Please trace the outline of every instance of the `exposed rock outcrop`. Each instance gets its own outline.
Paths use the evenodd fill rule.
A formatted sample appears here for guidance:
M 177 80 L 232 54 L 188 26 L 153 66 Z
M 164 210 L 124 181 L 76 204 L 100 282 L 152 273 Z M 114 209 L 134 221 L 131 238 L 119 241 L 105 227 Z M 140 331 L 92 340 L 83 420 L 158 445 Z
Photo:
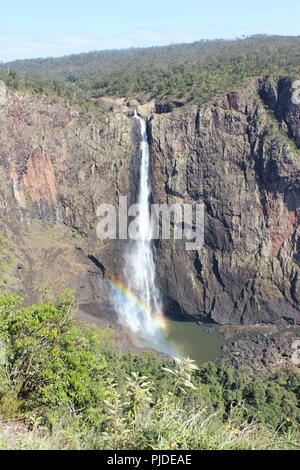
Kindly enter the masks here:
M 150 123 L 154 194 L 155 202 L 205 202 L 205 246 L 200 252 L 189 252 L 184 250 L 182 243 L 170 244 L 166 242 L 159 243 L 157 261 L 162 291 L 172 300 L 176 302 L 178 311 L 189 315 L 196 316 L 203 321 L 212 321 L 223 324 L 269 322 L 300 323 L 299 237 L 300 153 L 292 147 L 293 142 L 283 137 L 277 127 L 285 125 L 289 136 L 294 138 L 296 145 L 299 131 L 298 107 L 291 103 L 291 82 L 261 80 L 253 82 L 248 88 L 222 96 L 199 110 L 196 106 L 186 111 L 154 116 Z M 272 117 L 265 104 L 269 105 L 276 113 L 279 121 Z
M 87 113 L 80 109 L 70 107 L 67 102 L 25 92 L 8 91 L 5 103 L 0 106 L 0 228 L 3 235 L 0 286 L 19 290 L 32 299 L 34 290 L 44 284 L 54 285 L 57 291 L 67 286 L 76 287 L 80 302 L 94 302 L 102 300 L 99 288 L 99 276 L 104 275 L 98 265 L 104 265 L 108 272 L 119 268 L 121 256 L 118 243 L 111 244 L 96 238 L 96 208 L 103 202 L 117 205 L 119 194 L 131 194 L 131 170 L 133 149 L 132 140 L 132 121 L 121 111 L 107 112 L 100 108 L 99 112 Z M 95 262 L 101 253 L 99 264 Z M 18 264 L 22 264 L 22 269 L 18 269 Z
M 153 198 L 154 202 L 205 202 L 205 245 L 201 251 L 185 251 L 182 241 L 161 241 L 156 244 L 157 277 L 169 309 L 174 315 L 224 324 L 283 323 L 300 323 L 300 283 L 299 200 L 300 178 L 299 124 L 300 106 L 292 102 L 292 79 L 260 79 L 241 90 L 223 95 L 203 107 L 171 105 L 166 109 L 152 103 L 139 105 L 148 112 L 154 110 L 149 126 L 152 167 Z M 2 245 L 1 260 L 2 272 L 0 287 L 15 289 L 29 293 L 48 281 L 58 290 L 66 285 L 76 287 L 80 303 L 105 302 L 105 295 L 99 287 L 99 277 L 109 275 L 121 272 L 123 251 L 126 241 L 99 240 L 96 236 L 96 207 L 103 202 L 117 205 L 119 195 L 128 195 L 133 202 L 136 188 L 139 155 L 133 121 L 128 114 L 128 102 L 123 100 L 89 113 L 52 98 L 7 90 L 0 106 L 0 198 Z
M 300 340 L 299 332 L 292 329 L 271 335 L 250 333 L 241 335 L 240 337 L 227 341 L 223 348 L 223 362 L 231 368 L 257 373 L 273 370 L 274 372 L 283 368 L 300 368 L 300 356 L 299 352 Z

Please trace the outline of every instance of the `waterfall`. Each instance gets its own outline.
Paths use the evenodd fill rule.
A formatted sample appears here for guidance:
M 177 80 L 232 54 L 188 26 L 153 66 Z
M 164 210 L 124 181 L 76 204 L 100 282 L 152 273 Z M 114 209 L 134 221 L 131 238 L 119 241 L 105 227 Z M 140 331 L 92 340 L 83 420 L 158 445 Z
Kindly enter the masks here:
M 155 266 L 151 239 L 152 231 L 150 211 L 150 206 L 151 186 L 149 177 L 150 157 L 146 121 L 135 113 L 135 118 L 138 122 L 140 127 L 141 140 L 140 151 L 141 156 L 138 194 L 139 214 L 137 222 L 139 236 L 137 240 L 131 240 L 128 248 L 125 253 L 123 274 L 126 284 L 125 295 L 116 294 L 114 302 L 121 323 L 125 324 L 134 334 L 140 345 L 154 348 L 167 353 L 172 353 L 171 349 L 168 345 L 163 334 L 164 320 L 162 309 L 162 303 L 159 291 L 156 286 L 155 281 Z

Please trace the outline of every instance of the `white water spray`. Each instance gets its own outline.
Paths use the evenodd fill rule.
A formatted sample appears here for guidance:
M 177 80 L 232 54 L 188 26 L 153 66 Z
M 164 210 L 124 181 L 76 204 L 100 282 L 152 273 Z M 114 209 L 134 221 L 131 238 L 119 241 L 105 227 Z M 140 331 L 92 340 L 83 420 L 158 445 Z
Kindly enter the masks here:
M 128 287 L 137 301 L 119 296 L 115 299 L 115 306 L 118 313 L 120 322 L 129 327 L 141 345 L 155 348 L 163 352 L 172 353 L 171 349 L 168 345 L 161 331 L 159 324 L 163 318 L 162 313 L 162 304 L 159 292 L 155 284 L 155 267 L 151 242 L 152 234 L 152 229 L 150 213 L 150 203 L 151 187 L 149 179 L 149 148 L 146 124 L 145 120 L 138 116 L 135 111 L 135 118 L 139 121 L 141 136 L 141 155 L 139 185 L 138 199 L 139 207 L 139 215 L 137 220 L 139 236 L 137 240 L 131 241 L 131 245 L 125 254 L 123 274 Z

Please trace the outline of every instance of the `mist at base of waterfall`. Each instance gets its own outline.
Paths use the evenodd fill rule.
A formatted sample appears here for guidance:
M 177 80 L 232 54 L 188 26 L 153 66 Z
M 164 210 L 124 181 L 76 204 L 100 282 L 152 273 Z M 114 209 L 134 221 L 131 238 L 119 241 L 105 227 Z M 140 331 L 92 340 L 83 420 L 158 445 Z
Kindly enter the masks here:
M 158 332 L 155 336 L 146 336 L 139 332 L 135 336 L 135 340 L 139 347 L 152 349 L 156 351 L 167 355 L 171 357 L 181 357 L 181 355 L 176 349 L 176 348 L 171 345 L 167 339 L 167 337 L 162 332 Z
M 130 240 L 124 253 L 124 263 L 123 272 L 122 295 L 113 295 L 113 304 L 118 314 L 120 323 L 128 327 L 142 345 L 173 355 L 175 351 L 168 344 L 162 330 L 157 323 L 157 317 L 162 317 L 162 303 L 160 293 L 156 286 L 155 279 L 155 267 L 152 242 L 152 227 L 150 213 L 150 202 L 151 188 L 149 176 L 150 160 L 146 121 L 135 113 L 135 118 L 138 122 L 141 140 L 140 147 L 140 166 L 138 200 L 139 208 L 139 214 L 136 220 L 138 238 L 134 240 Z

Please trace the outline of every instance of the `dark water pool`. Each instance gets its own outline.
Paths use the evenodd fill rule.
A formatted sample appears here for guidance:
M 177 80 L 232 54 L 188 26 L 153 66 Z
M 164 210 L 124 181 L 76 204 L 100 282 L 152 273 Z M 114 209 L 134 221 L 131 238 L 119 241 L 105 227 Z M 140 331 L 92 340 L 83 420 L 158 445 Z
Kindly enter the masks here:
M 206 325 L 202 325 L 192 322 L 183 322 L 168 320 L 168 333 L 166 339 L 182 356 L 192 358 L 199 364 L 209 361 L 221 356 L 221 349 L 224 343 L 224 341 L 215 329 Z

